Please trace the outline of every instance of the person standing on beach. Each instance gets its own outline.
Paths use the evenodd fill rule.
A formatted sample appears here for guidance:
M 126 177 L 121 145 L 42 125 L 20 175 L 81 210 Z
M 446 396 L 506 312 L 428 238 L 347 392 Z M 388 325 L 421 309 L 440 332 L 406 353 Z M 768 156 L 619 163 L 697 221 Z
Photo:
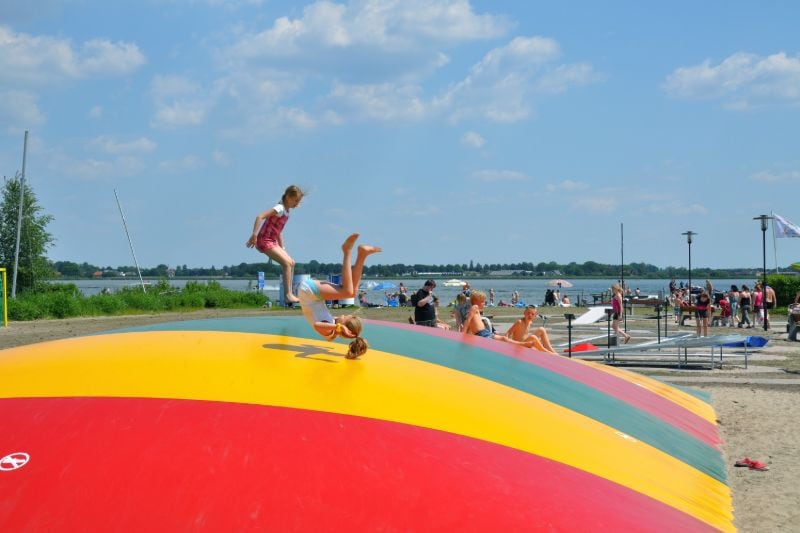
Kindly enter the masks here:
M 627 344 L 630 340 L 631 336 L 626 332 L 620 330 L 620 321 L 623 311 L 623 291 L 621 286 L 615 283 L 612 287 L 612 328 L 619 339 L 620 336 L 624 337 L 624 343 Z
M 741 310 L 741 318 L 737 328 L 742 328 L 745 323 L 747 324 L 747 329 L 752 328 L 752 325 L 750 321 L 749 314 L 751 302 L 751 294 L 747 285 L 743 284 L 739 293 L 739 307 Z
M 298 207 L 305 193 L 299 187 L 292 185 L 287 188 L 281 198 L 280 202 L 270 209 L 259 214 L 255 220 L 252 234 L 245 244 L 249 248 L 256 247 L 256 249 L 281 265 L 284 279 L 284 300 L 290 304 L 297 303 L 299 299 L 293 293 L 293 274 L 295 262 L 286 250 L 282 234 L 282 230 L 288 220 L 291 209 Z
M 710 304 L 710 297 L 706 291 L 704 289 L 696 299 L 695 311 L 696 333 L 698 337 L 708 337 L 708 324 L 709 322 L 708 311 Z
M 436 286 L 434 279 L 428 279 L 424 284 L 423 288 L 419 289 L 411 298 L 411 302 L 414 307 L 414 323 L 421 326 L 433 327 L 437 327 L 436 314 L 434 307 L 434 297 L 433 290 Z
M 730 304 L 731 311 L 731 315 L 729 327 L 734 327 L 737 319 L 737 315 L 739 302 L 739 291 L 737 285 L 731 285 L 730 290 L 728 293 L 728 300 Z
M 299 284 L 298 295 L 303 314 L 309 323 L 319 335 L 330 341 L 339 336 L 355 340 L 350 343 L 346 358 L 354 359 L 367 352 L 368 342 L 360 336 L 362 329 L 361 319 L 353 315 L 343 315 L 333 318 L 325 303 L 326 300 L 340 300 L 353 298 L 357 287 L 360 283 L 364 264 L 368 256 L 382 251 L 380 247 L 362 245 L 358 247 L 356 262 L 351 269 L 351 256 L 352 250 L 359 235 L 351 234 L 342 245 L 343 256 L 341 284 L 305 279 Z
M 777 300 L 776 295 L 774 289 L 770 286 L 766 284 L 765 290 L 765 294 L 764 298 L 765 302 L 765 317 L 767 328 L 769 328 L 769 310 L 775 308 Z

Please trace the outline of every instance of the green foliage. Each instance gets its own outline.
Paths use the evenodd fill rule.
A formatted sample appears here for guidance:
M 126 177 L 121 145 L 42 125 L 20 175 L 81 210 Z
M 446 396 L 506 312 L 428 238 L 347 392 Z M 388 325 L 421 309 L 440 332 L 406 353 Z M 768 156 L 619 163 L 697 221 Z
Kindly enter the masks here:
M 36 282 L 51 277 L 53 272 L 45 255 L 47 248 L 53 243 L 53 237 L 46 229 L 53 216 L 43 214 L 33 190 L 26 184 L 24 188 L 24 197 L 18 261 L 17 284 L 17 293 L 20 294 L 33 288 Z M 21 181 L 17 179 L 6 179 L 2 191 L 2 200 L 0 200 L 0 264 L 6 266 L 11 278 L 15 257 L 20 200 Z M 9 287 L 13 283 L 9 278 Z
M 775 291 L 777 299 L 777 304 L 779 307 L 786 306 L 794 301 L 796 295 L 800 290 L 800 276 L 793 275 L 789 276 L 785 275 L 776 274 L 767 276 L 767 282 Z
M 77 316 L 117 315 L 129 313 L 156 312 L 210 308 L 248 308 L 261 307 L 264 303 L 264 295 L 254 291 L 236 291 L 225 289 L 217 282 L 199 283 L 190 281 L 183 290 L 172 287 L 165 278 L 145 290 L 136 286 L 123 288 L 112 294 L 98 294 L 87 298 L 82 295 L 75 284 L 54 284 L 42 283 L 36 285 L 36 290 L 21 294 L 15 299 L 9 301 L 9 320 L 32 320 L 46 318 L 65 318 Z

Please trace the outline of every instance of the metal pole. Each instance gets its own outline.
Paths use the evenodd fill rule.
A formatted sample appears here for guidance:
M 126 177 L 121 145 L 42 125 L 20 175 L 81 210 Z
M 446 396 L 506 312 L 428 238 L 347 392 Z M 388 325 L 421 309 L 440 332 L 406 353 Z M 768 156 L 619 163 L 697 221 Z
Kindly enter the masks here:
M 661 338 L 661 306 L 660 304 L 655 306 L 655 309 L 657 313 L 657 332 L 658 344 L 660 344 Z
M 13 273 L 12 278 L 12 285 L 11 298 L 16 298 L 16 291 L 20 243 L 21 229 L 23 218 L 24 195 L 27 145 L 28 131 L 25 129 L 24 137 L 24 141 L 22 165 L 22 169 L 19 182 L 20 190 L 18 217 Z
M 686 235 L 688 244 L 689 254 L 689 262 L 688 267 L 689 281 L 688 294 L 689 304 L 692 305 L 692 291 L 691 268 L 691 245 L 693 241 L 693 236 L 698 234 L 690 230 L 688 230 L 681 235 Z
M 575 317 L 575 314 L 568 313 L 564 315 L 568 322 L 568 355 L 571 359 L 572 349 L 572 321 Z
M 117 193 L 116 189 L 114 189 L 114 193 L 118 207 L 122 220 L 125 232 L 129 243 L 133 258 L 137 271 L 143 291 L 146 293 L 146 289 L 137 260 L 135 254 L 134 248 L 128 230 L 126 221 Z
M 759 219 L 762 233 L 762 255 L 763 265 L 762 297 L 763 323 L 764 332 L 768 330 L 769 326 L 767 318 L 766 293 L 767 282 L 766 259 L 766 239 L 765 235 L 768 228 L 768 221 L 773 217 L 766 215 L 762 215 L 753 218 L 758 221 Z

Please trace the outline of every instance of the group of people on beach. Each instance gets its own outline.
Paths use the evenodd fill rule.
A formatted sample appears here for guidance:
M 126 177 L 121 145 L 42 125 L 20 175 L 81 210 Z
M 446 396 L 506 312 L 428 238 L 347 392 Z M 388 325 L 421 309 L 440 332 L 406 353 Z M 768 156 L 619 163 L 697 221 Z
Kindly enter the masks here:
M 368 256 L 383 251 L 379 247 L 367 245 L 358 246 L 354 265 L 352 261 L 352 252 L 359 235 L 355 233 L 348 236 L 341 247 L 343 253 L 341 283 L 336 283 L 306 279 L 299 285 L 295 295 L 293 285 L 294 261 L 286 250 L 282 232 L 292 210 L 300 205 L 305 193 L 300 187 L 293 185 L 288 187 L 277 204 L 256 216 L 252 233 L 246 242 L 246 247 L 254 247 L 282 266 L 285 302 L 290 305 L 299 304 L 305 317 L 317 333 L 329 340 L 341 337 L 352 339 L 346 357 L 353 360 L 367 351 L 368 343 L 361 335 L 363 325 L 358 316 L 347 314 L 334 317 L 327 308 L 325 300 L 340 300 L 353 298 L 360 283 L 365 262 Z M 693 301 L 691 287 L 676 287 L 674 278 L 670 284 L 670 302 L 673 307 L 676 324 L 680 321 L 683 308 L 693 305 L 698 336 L 707 336 L 710 317 L 718 305 L 723 326 L 753 328 L 750 313 L 752 308 L 755 322 L 769 326 L 769 309 L 776 307 L 777 298 L 772 287 L 764 287 L 757 280 L 752 292 L 745 283 L 740 288 L 735 285 L 723 293 L 715 292 L 709 279 Z M 468 334 L 532 348 L 555 354 L 544 326 L 530 330 L 539 313 L 535 305 L 525 307 L 521 318 L 516 321 L 504 335 L 497 334 L 483 313 L 487 303 L 487 295 L 466 285 L 457 297 L 453 312 L 457 330 Z M 450 325 L 440 319 L 438 313 L 438 298 L 434 293 L 435 281 L 431 279 L 416 293 L 408 299 L 404 286 L 398 295 L 414 307 L 414 317 L 409 321 L 418 325 L 450 329 Z M 621 284 L 613 284 L 612 289 L 612 329 L 626 344 L 632 336 L 620 329 L 620 320 L 623 315 L 625 290 Z M 490 291 L 492 302 L 495 295 Z
M 764 287 L 761 281 L 756 281 L 752 291 L 747 284 L 742 284 L 740 288 L 733 283 L 727 291 L 715 291 L 713 285 L 710 280 L 706 280 L 705 284 L 694 297 L 689 287 L 675 287 L 674 282 L 670 285 L 672 290 L 668 300 L 673 308 L 674 320 L 676 324 L 680 323 L 683 309 L 694 307 L 697 332 L 697 336 L 707 336 L 709 324 L 716 309 L 719 308 L 719 324 L 724 327 L 752 328 L 754 324 L 761 327 L 765 324 L 769 328 L 769 310 L 775 308 L 777 304 L 777 298 L 774 289 L 768 285 Z
M 325 339 L 330 340 L 340 337 L 352 339 L 345 358 L 354 359 L 367 352 L 368 343 L 361 335 L 363 325 L 358 316 L 346 314 L 333 317 L 326 304 L 326 300 L 340 300 L 353 298 L 360 283 L 365 262 L 368 256 L 383 251 L 378 246 L 358 245 L 355 263 L 352 263 L 352 252 L 359 235 L 355 233 L 348 236 L 341 247 L 343 253 L 341 283 L 305 279 L 299 285 L 295 294 L 293 284 L 295 262 L 286 250 L 282 232 L 289 218 L 291 210 L 299 207 L 305 192 L 294 184 L 285 190 L 279 202 L 271 208 L 257 215 L 254 222 L 252 233 L 245 243 L 246 247 L 254 247 L 281 266 L 284 284 L 284 300 L 288 305 L 299 304 L 305 317 L 314 330 Z M 528 347 L 555 354 L 546 331 L 542 326 L 531 331 L 531 326 L 538 313 L 535 305 L 526 306 L 522 317 L 514 323 L 505 335 L 498 335 L 484 319 L 482 312 L 486 304 L 486 295 L 480 291 L 470 290 L 468 284 L 460 295 L 454 312 L 458 329 L 464 333 Z M 438 318 L 438 299 L 434 294 L 435 282 L 429 279 L 423 287 L 409 299 L 415 310 L 415 324 L 440 328 L 443 322 Z M 468 297 L 470 306 L 465 305 Z

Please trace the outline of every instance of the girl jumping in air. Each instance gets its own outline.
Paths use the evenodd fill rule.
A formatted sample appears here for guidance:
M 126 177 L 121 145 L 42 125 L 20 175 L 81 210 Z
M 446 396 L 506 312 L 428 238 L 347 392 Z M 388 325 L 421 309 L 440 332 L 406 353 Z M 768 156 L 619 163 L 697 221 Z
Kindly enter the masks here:
M 298 287 L 298 297 L 304 315 L 315 331 L 328 340 L 332 340 L 339 336 L 354 340 L 350 343 L 346 358 L 354 359 L 367 352 L 368 342 L 360 336 L 362 329 L 361 319 L 353 315 L 341 315 L 334 318 L 329 311 L 325 303 L 326 300 L 339 300 L 353 298 L 360 282 L 365 261 L 368 256 L 383 251 L 378 247 L 362 245 L 358 247 L 355 265 L 351 267 L 351 253 L 359 234 L 351 234 L 342 245 L 343 259 L 341 278 L 341 285 L 305 278 Z
M 293 293 L 292 287 L 293 281 L 293 271 L 295 262 L 286 251 L 282 235 L 282 230 L 289 217 L 289 210 L 298 207 L 305 193 L 299 187 L 292 185 L 286 189 L 279 203 L 272 208 L 258 215 L 255 220 L 252 234 L 246 243 L 247 248 L 255 246 L 257 250 L 263 253 L 281 265 L 283 273 L 285 296 L 285 301 L 289 303 L 295 303 L 299 301 Z

